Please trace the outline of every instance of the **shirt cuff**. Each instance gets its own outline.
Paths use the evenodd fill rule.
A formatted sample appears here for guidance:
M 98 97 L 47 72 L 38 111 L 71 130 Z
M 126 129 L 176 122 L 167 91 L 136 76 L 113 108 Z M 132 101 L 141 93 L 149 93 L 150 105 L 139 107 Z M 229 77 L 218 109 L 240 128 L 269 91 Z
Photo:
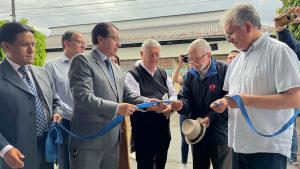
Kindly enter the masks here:
M 12 145 L 8 145 L 4 147 L 0 152 L 0 156 L 3 158 L 4 158 L 4 156 L 6 153 L 8 151 L 12 148 L 14 147 Z
M 115 111 L 115 118 L 118 114 L 117 113 L 119 109 L 119 103 Z

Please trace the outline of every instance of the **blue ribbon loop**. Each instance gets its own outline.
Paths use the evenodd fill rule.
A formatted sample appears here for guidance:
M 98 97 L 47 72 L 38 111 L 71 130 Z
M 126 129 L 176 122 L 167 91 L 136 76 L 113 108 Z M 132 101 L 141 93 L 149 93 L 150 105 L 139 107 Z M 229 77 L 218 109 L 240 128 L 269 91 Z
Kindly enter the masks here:
M 296 111 L 294 114 L 294 115 L 287 123 L 283 125 L 283 127 L 279 129 L 279 130 L 272 134 L 264 134 L 258 131 L 257 130 L 252 123 L 245 108 L 244 104 L 240 96 L 238 95 L 236 95 L 231 97 L 237 104 L 240 109 L 242 114 L 245 119 L 246 123 L 247 123 L 251 130 L 260 135 L 266 137 L 272 137 L 280 134 L 286 130 L 293 124 L 299 113 L 299 111 Z
M 56 149 L 57 144 L 61 144 L 64 142 L 63 141 L 61 133 L 61 129 L 66 132 L 73 137 L 83 140 L 90 140 L 100 136 L 102 136 L 108 132 L 119 124 L 124 120 L 124 116 L 119 114 L 116 118 L 106 125 L 100 130 L 94 134 L 90 136 L 81 136 L 74 133 L 69 130 L 62 125 L 62 124 L 54 122 L 52 123 L 48 132 L 45 147 L 45 153 L 46 161 L 49 162 L 55 162 L 57 159 L 57 147 Z M 171 104 L 171 101 L 156 101 L 152 102 L 147 102 L 135 105 L 139 109 L 146 109 L 152 106 L 154 106 L 160 103 Z

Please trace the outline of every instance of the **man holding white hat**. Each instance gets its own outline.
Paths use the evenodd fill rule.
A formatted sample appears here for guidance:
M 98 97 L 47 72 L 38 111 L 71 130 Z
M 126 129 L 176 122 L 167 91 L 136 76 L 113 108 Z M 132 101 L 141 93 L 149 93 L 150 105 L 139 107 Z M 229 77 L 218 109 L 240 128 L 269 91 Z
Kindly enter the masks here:
M 182 108 L 178 111 L 181 114 L 188 114 L 190 118 L 183 123 L 182 127 L 182 131 L 185 135 L 187 143 L 192 144 L 193 164 L 193 169 L 209 169 L 211 160 L 214 169 L 228 169 L 232 167 L 231 153 L 232 151 L 227 145 L 227 125 L 228 115 L 227 113 L 221 114 L 216 113 L 210 108 L 210 104 L 217 98 L 222 98 L 226 93 L 222 89 L 227 68 L 227 65 L 223 62 L 218 61 L 211 57 L 211 46 L 203 39 L 197 39 L 190 44 L 188 48 L 189 55 L 188 59 L 192 66 L 193 66 L 187 73 L 183 83 L 182 88 L 178 96 L 183 104 Z

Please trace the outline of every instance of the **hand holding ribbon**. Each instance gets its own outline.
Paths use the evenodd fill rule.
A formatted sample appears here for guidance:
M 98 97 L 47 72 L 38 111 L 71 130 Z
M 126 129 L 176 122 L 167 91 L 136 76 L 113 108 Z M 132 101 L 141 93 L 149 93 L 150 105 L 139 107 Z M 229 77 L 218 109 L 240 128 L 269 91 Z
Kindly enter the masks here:
M 224 98 L 220 98 L 222 99 L 218 99 L 211 104 L 210 107 L 211 109 L 218 113 L 222 113 L 227 109 L 228 105 L 228 103 L 226 99 Z
M 282 133 L 290 127 L 294 122 L 299 113 L 299 111 L 295 112 L 293 117 L 292 117 L 277 131 L 272 134 L 264 134 L 260 132 L 256 129 L 251 121 L 244 104 L 244 100 L 246 102 L 246 106 L 248 104 L 249 100 L 247 100 L 247 97 L 245 97 L 238 95 L 234 95 L 236 96 L 230 96 L 232 97 L 226 96 L 225 98 L 219 99 L 214 102 L 210 105 L 213 110 L 220 113 L 224 111 L 227 107 L 228 106 L 231 108 L 239 108 L 247 124 L 251 130 L 261 136 L 268 137 L 272 137 L 278 135 Z
M 117 114 L 125 116 L 133 114 L 133 111 L 134 113 L 137 109 L 138 108 L 134 105 L 126 103 L 119 103 L 118 108 Z

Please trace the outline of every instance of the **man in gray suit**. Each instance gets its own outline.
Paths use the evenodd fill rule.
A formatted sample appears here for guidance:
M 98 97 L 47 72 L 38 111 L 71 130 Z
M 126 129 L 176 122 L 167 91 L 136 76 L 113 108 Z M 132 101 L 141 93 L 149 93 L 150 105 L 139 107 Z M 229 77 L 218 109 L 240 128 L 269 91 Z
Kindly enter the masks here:
M 110 58 L 115 56 L 120 45 L 119 40 L 119 33 L 117 28 L 111 23 L 99 23 L 92 29 L 92 40 L 94 47 L 90 53 L 86 54 L 79 54 L 73 58 L 69 71 L 70 86 L 74 101 L 74 109 L 71 124 L 72 131 L 80 135 L 91 135 L 113 120 L 118 114 L 125 115 L 131 115 L 136 109 L 135 104 L 146 101 L 145 97 L 135 95 L 125 86 L 123 73 L 118 65 L 112 64 Z M 77 139 L 73 137 L 70 138 L 70 145 L 69 149 L 72 169 L 118 169 L 119 147 L 119 135 L 120 124 L 105 135 L 92 140 L 85 141 Z M 154 109 L 161 109 L 166 108 L 163 106 L 159 106 Z M 132 104 L 124 103 L 124 101 L 132 103 Z
M 32 30 L 22 24 L 15 22 L 11 22 L 2 26 L 0 30 L 0 45 L 7 55 L 0 65 L 0 117 L 0 155 L 3 159 L 0 160 L 0 169 L 14 168 L 37 169 L 48 169 L 53 168 L 53 164 L 45 162 L 45 142 L 46 134 L 52 119 L 57 122 L 61 120 L 61 113 L 59 101 L 56 96 L 56 92 L 51 85 L 49 76 L 46 71 L 41 68 L 30 65 L 34 62 L 35 41 Z

